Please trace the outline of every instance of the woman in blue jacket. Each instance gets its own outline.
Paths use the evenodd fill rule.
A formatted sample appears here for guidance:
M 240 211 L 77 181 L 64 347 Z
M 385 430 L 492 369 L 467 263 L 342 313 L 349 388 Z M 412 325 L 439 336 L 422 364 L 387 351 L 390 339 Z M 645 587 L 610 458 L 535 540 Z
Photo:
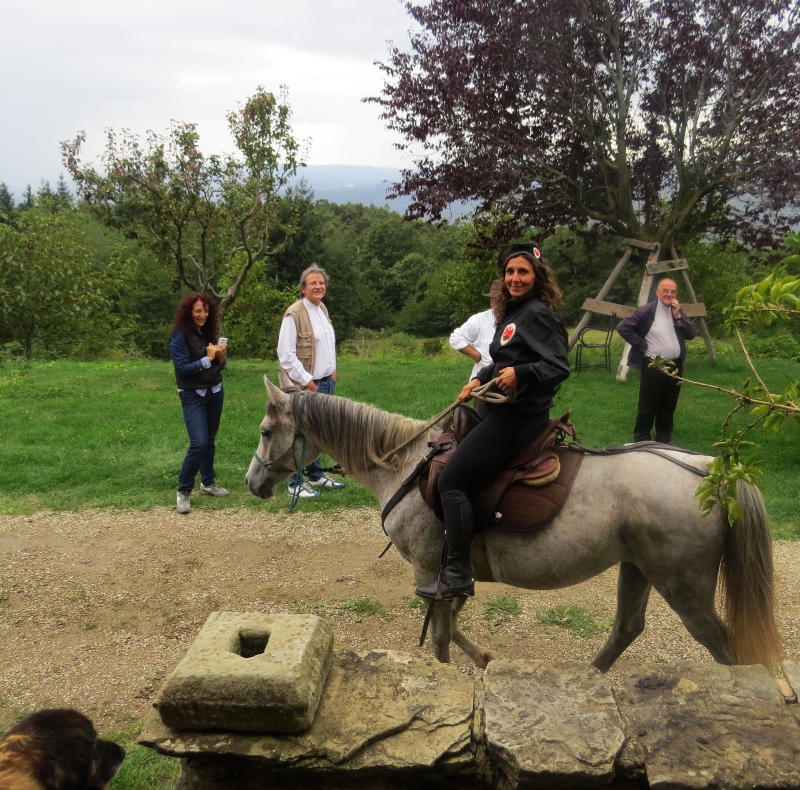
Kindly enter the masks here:
M 214 496 L 227 496 L 229 491 L 216 484 L 214 467 L 215 439 L 219 427 L 224 397 L 221 370 L 226 367 L 227 342 L 220 343 L 218 333 L 218 307 L 208 294 L 192 293 L 183 299 L 177 310 L 169 345 L 185 422 L 190 442 L 179 476 L 177 496 L 177 512 L 184 514 L 191 513 L 190 497 L 198 470 L 201 476 L 200 492 Z

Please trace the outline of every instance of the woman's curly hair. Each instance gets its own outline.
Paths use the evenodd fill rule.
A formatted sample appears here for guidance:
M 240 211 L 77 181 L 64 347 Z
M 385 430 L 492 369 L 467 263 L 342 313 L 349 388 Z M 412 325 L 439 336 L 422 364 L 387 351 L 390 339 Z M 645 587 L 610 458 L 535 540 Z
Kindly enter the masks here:
M 197 301 L 203 302 L 208 309 L 208 317 L 201 331 L 207 343 L 216 344 L 219 338 L 218 329 L 219 310 L 215 301 L 208 294 L 193 292 L 183 298 L 176 311 L 173 327 L 173 331 L 180 331 L 187 334 L 195 330 L 192 315 L 192 310 Z
M 563 295 L 549 266 L 532 252 L 535 248 L 533 244 L 513 244 L 503 249 L 499 256 L 498 261 L 501 277 L 497 282 L 500 286 L 500 293 L 497 299 L 497 326 L 505 319 L 508 303 L 512 297 L 505 284 L 505 268 L 509 260 L 516 257 L 522 257 L 531 264 L 535 275 L 533 289 L 523 298 L 538 298 L 549 307 L 556 311 L 560 310 L 563 300 Z

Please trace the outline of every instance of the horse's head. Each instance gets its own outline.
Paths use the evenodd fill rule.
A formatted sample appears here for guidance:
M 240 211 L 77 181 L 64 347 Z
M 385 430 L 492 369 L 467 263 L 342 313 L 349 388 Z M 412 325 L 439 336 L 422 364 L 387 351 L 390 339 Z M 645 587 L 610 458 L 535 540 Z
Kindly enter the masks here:
M 264 379 L 268 397 L 266 414 L 260 425 L 261 438 L 245 478 L 245 482 L 253 494 L 262 498 L 274 497 L 277 483 L 287 478 L 295 472 L 300 464 L 303 447 L 307 442 L 304 464 L 309 464 L 318 454 L 317 448 L 299 431 L 293 398 L 271 383 L 265 375 Z

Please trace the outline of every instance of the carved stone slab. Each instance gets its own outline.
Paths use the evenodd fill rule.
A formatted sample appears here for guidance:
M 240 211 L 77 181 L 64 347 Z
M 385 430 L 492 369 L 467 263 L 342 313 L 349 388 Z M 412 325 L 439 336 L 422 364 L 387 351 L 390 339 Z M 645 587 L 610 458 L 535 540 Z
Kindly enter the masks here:
M 354 781 L 359 774 L 371 775 L 379 767 L 382 775 L 415 774 L 424 769 L 431 778 L 463 773 L 473 763 L 470 748 L 473 716 L 474 682 L 451 666 L 439 663 L 429 654 L 401 655 L 383 649 L 363 654 L 349 652 L 335 656 L 317 712 L 309 729 L 301 734 L 289 735 L 183 732 L 165 727 L 156 715 L 149 715 L 139 741 L 167 755 L 190 758 L 193 773 L 220 776 L 229 766 L 237 771 L 235 784 L 218 784 L 244 790 L 251 786 L 262 788 L 266 776 L 277 787 L 288 776 L 287 767 L 294 776 L 316 776 L 318 781 Z M 250 758 L 236 762 L 230 758 L 238 756 Z
M 307 729 L 313 721 L 332 660 L 333 634 L 328 624 L 316 616 L 251 613 L 214 612 L 210 615 L 185 656 L 164 683 L 157 705 L 164 725 L 180 729 L 222 729 L 240 732 L 297 732 Z
M 762 665 L 727 667 L 715 664 L 703 664 L 671 666 L 648 664 L 625 673 L 617 694 L 620 710 L 626 720 L 627 742 L 622 764 L 641 761 L 650 788 L 722 788 L 733 790 L 800 787 L 800 729 L 789 712 L 775 681 Z
M 490 662 L 485 672 L 485 738 L 491 756 L 513 788 L 537 787 L 589 787 L 607 785 L 613 777 L 615 759 L 624 743 L 623 725 L 609 683 L 598 670 L 587 664 L 572 662 L 551 663 L 519 660 Z

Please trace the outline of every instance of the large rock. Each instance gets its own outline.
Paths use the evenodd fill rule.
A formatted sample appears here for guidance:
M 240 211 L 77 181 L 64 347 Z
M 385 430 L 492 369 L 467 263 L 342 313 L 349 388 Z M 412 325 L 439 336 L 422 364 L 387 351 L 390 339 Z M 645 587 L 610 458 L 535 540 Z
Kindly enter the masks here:
M 800 705 L 797 700 L 800 699 L 800 663 L 789 660 L 782 661 L 782 666 L 786 680 L 794 693 L 796 699 L 793 703 L 788 705 L 788 709 L 800 725 Z
M 463 775 L 471 769 L 473 760 L 470 748 L 473 714 L 474 683 L 452 666 L 440 664 L 427 654 L 401 655 L 383 649 L 363 654 L 349 652 L 335 656 L 314 720 L 307 732 L 284 736 L 176 731 L 164 726 L 156 715 L 150 714 L 139 741 L 167 755 L 187 758 L 182 788 L 250 788 L 327 785 L 351 787 L 367 786 L 378 770 L 383 778 L 418 778 L 411 783 L 416 787 Z
M 800 730 L 789 712 L 777 684 L 761 665 L 729 667 L 713 664 L 667 666 L 651 664 L 626 672 L 617 693 L 620 710 L 626 720 L 626 749 L 621 761 L 635 774 L 637 761 L 651 788 L 723 788 L 730 790 L 761 788 L 800 788 Z
M 610 684 L 597 669 L 589 665 L 575 662 L 551 663 L 519 660 L 513 661 L 499 660 L 489 663 L 485 673 L 485 739 L 491 758 L 506 778 L 508 786 L 515 788 L 580 788 L 606 785 L 613 779 L 615 759 L 624 743 L 623 725 L 615 703 Z
M 185 656 L 167 679 L 157 704 L 164 724 L 177 729 L 222 729 L 244 732 L 300 732 L 312 724 L 332 659 L 333 636 L 329 625 L 319 618 L 309 615 L 215 612 L 210 615 Z

